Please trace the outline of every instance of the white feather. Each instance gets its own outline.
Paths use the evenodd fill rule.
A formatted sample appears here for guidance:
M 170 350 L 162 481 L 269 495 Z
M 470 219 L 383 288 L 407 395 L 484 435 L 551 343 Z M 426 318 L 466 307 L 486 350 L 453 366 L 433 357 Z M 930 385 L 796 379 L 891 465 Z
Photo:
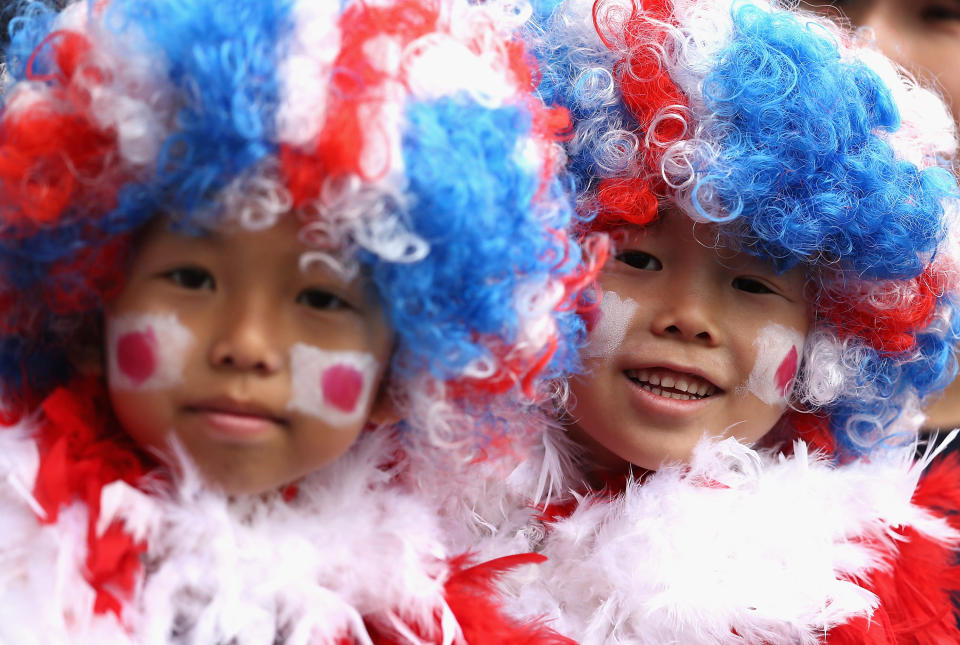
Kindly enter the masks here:
M 759 453 L 731 439 L 700 442 L 689 467 L 668 466 L 645 478 L 642 485 L 634 480 L 615 499 L 587 499 L 567 518 L 553 523 L 539 549 L 549 562 L 514 575 L 508 581 L 519 615 L 548 617 L 553 627 L 587 645 L 620 643 L 665 644 L 820 643 L 825 631 L 858 615 L 870 616 L 879 601 L 853 580 L 887 567 L 907 525 L 931 538 L 955 545 L 960 537 L 945 521 L 910 503 L 922 468 L 912 462 L 913 447 L 888 451 L 870 463 L 856 462 L 839 468 L 808 452 L 799 441 L 792 457 Z
M 363 622 L 368 619 L 387 627 L 398 622 L 436 642 L 458 642 L 462 636 L 443 595 L 449 569 L 435 510 L 404 487 L 397 469 L 383 466 L 396 460 L 397 444 L 388 432 L 368 432 L 341 460 L 300 482 L 298 497 L 287 503 L 280 493 L 232 499 L 206 487 L 185 458 L 173 497 L 158 488 L 148 494 L 118 482 L 103 488 L 98 532 L 114 521 L 123 522 L 129 532 L 148 541 L 142 580 L 123 612 L 122 623 L 111 614 L 93 614 L 95 593 L 82 576 L 87 542 L 87 510 L 81 503 L 62 509 L 56 523 L 42 524 L 24 491 L 31 491 L 37 468 L 37 454 L 29 423 L 0 432 L 0 480 L 9 484 L 0 488 L 3 535 L 0 550 L 0 642 L 36 645 L 60 643 L 141 644 L 283 643 L 287 645 L 330 643 L 349 635 L 358 643 L 371 643 Z
M 437 631 L 434 616 L 446 611 L 443 595 L 447 553 L 441 544 L 435 514 L 394 480 L 394 473 L 381 468 L 396 448 L 387 433 L 370 433 L 335 463 L 301 482 L 297 498 L 288 504 L 279 494 L 231 499 L 204 487 L 196 475 L 188 474 L 178 488 L 178 498 L 162 508 L 162 525 L 150 537 L 151 571 L 144 586 L 136 630 L 148 635 L 144 642 L 164 642 L 161 637 L 176 623 L 188 631 L 182 642 L 197 643 L 332 642 L 345 634 L 362 635 L 361 617 L 387 618 L 391 611 L 428 634 Z
M 64 643 L 91 644 L 126 644 L 134 642 L 114 617 L 93 615 L 94 592 L 80 574 L 86 554 L 87 513 L 83 506 L 76 504 L 61 510 L 56 523 L 40 523 L 39 505 L 31 496 L 38 465 L 36 444 L 32 437 L 34 423 L 29 420 L 0 432 L 0 514 L 0 639 L 0 643 L 15 643 L 19 645 L 58 645 Z

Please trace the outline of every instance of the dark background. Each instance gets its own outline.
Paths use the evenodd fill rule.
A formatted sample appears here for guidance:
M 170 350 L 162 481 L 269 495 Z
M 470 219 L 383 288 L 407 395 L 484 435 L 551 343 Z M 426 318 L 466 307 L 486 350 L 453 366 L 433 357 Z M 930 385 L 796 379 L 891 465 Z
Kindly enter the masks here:
M 3 48 L 0 52 L 0 58 L 4 55 L 6 47 L 9 41 L 8 30 L 8 24 L 12 14 L 18 2 L 11 0 L 0 0 L 0 48 Z

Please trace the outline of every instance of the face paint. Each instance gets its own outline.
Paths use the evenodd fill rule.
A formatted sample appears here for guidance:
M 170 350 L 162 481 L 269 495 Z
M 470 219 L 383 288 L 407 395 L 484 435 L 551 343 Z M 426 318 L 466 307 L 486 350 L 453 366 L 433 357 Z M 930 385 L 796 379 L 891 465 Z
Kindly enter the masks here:
M 116 346 L 116 359 L 119 372 L 128 378 L 138 387 L 146 380 L 155 373 L 157 365 L 156 346 L 157 348 L 156 338 L 152 328 L 142 331 L 134 331 L 126 333 L 117 339 Z
M 582 356 L 586 358 L 591 357 L 609 356 L 615 354 L 622 343 L 638 305 L 635 301 L 629 298 L 623 301 L 615 291 L 605 291 L 600 306 L 600 318 L 596 326 L 590 334 L 589 343 L 583 350 Z
M 774 377 L 775 384 L 782 397 L 786 398 L 792 388 L 792 384 L 797 372 L 798 362 L 798 354 L 797 349 L 794 345 L 790 350 L 787 355 L 778 367 Z
M 166 388 L 178 384 L 182 379 L 183 367 L 187 353 L 194 341 L 192 333 L 171 314 L 133 314 L 107 320 L 108 377 L 113 388 L 132 390 L 149 390 Z
M 803 347 L 804 337 L 796 330 L 776 324 L 770 324 L 762 329 L 753 344 L 758 349 L 755 364 L 745 385 L 745 389 L 767 404 L 779 404 L 788 400 L 798 370 L 800 353 Z
M 364 375 L 356 369 L 348 365 L 342 364 L 337 364 L 326 369 L 321 376 L 321 389 L 324 402 L 347 415 L 353 412 L 364 385 Z
M 287 408 L 294 411 L 299 411 L 321 419 L 333 426 L 337 426 L 355 423 L 365 414 L 378 367 L 376 359 L 369 353 L 345 351 L 329 351 L 298 342 L 290 351 L 290 364 L 292 384 L 292 396 Z

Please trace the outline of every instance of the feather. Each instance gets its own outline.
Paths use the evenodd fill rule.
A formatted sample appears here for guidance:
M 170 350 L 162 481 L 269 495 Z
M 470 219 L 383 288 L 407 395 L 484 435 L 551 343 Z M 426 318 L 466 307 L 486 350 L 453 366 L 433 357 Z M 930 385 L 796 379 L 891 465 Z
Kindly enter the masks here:
M 547 616 L 560 632 L 587 643 L 818 643 L 835 628 L 856 621 L 873 629 L 918 630 L 934 617 L 949 634 L 946 593 L 957 581 L 949 555 L 960 535 L 941 514 L 924 506 L 933 499 L 944 499 L 942 488 L 949 477 L 933 470 L 931 488 L 917 485 L 922 471 L 911 462 L 911 447 L 887 451 L 872 462 L 857 461 L 839 467 L 797 441 L 792 456 L 754 451 L 732 439 L 701 441 L 689 467 L 670 465 L 638 481 L 629 479 L 622 493 L 610 499 L 598 495 L 586 496 L 567 517 L 554 520 L 538 550 L 550 561 L 508 576 L 505 585 L 514 595 L 514 607 L 528 617 Z

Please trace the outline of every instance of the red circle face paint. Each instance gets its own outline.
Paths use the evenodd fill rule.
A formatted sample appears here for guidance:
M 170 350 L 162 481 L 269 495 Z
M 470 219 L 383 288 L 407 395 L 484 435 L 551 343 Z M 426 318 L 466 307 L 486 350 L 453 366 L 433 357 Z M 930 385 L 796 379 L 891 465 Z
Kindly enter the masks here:
M 775 384 L 782 397 L 786 397 L 789 393 L 789 390 L 796 375 L 798 364 L 798 354 L 796 346 L 792 346 L 790 350 L 777 369 L 775 375 Z
M 155 389 L 169 387 L 181 381 L 187 353 L 194 341 L 192 334 L 172 314 L 129 314 L 108 319 L 106 326 L 108 341 L 108 379 L 111 388 L 126 389 Z
M 129 332 L 119 337 L 116 344 L 116 359 L 119 370 L 136 385 L 140 385 L 154 374 L 157 368 L 156 341 L 154 333 L 150 327 L 143 331 Z
M 756 352 L 755 363 L 746 384 L 746 390 L 768 405 L 781 405 L 787 401 L 791 395 L 792 385 L 798 371 L 803 348 L 804 338 L 798 331 L 772 322 L 762 329 L 753 343 Z
M 322 420 L 332 427 L 346 427 L 364 420 L 368 410 L 368 406 L 378 370 L 378 361 L 367 352 L 333 351 L 297 342 L 290 350 L 290 365 L 292 389 L 288 409 L 305 413 Z
M 321 388 L 325 402 L 329 405 L 344 413 L 350 413 L 354 411 L 364 385 L 364 375 L 354 367 L 342 364 L 336 364 L 324 370 L 321 376 Z

